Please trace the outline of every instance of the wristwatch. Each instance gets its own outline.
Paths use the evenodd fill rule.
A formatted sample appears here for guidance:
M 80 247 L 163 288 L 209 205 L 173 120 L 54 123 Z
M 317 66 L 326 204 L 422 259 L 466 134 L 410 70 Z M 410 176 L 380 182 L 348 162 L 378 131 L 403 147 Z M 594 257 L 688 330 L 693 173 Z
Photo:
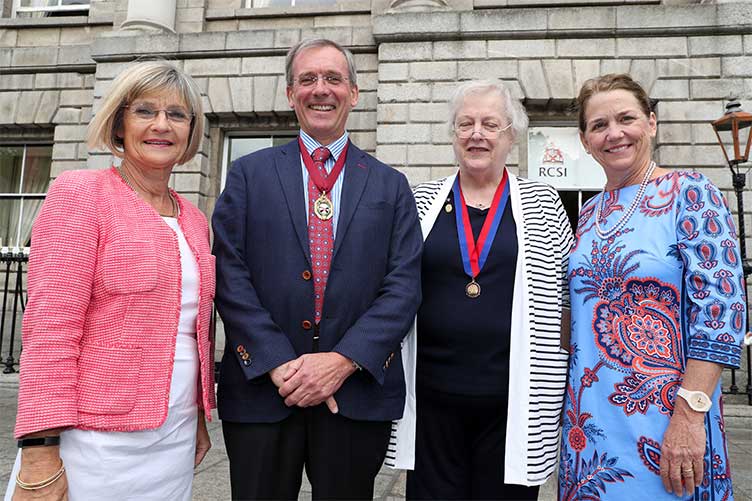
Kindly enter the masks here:
M 686 400 L 691 409 L 695 411 L 704 413 L 710 410 L 712 403 L 709 396 L 705 393 L 701 391 L 692 391 L 680 387 L 676 394 Z

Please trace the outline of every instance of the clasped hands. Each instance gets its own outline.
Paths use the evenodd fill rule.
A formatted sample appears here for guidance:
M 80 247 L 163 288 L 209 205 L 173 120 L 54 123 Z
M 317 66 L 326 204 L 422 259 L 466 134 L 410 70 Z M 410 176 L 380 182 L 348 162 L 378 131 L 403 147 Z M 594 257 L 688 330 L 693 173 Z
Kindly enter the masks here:
M 306 354 L 279 366 L 269 372 L 272 382 L 279 388 L 279 393 L 285 400 L 286 406 L 310 407 L 325 402 L 330 411 L 336 414 L 338 409 L 334 394 L 348 377 L 355 371 L 352 361 L 346 357 L 336 352 Z

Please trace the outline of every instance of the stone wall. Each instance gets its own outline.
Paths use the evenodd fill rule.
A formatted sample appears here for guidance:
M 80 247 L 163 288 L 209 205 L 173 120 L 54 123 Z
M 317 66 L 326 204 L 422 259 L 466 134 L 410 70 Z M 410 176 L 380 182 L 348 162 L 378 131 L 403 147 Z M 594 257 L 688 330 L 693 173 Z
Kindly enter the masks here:
M 574 113 L 567 110 L 584 80 L 608 72 L 630 72 L 659 102 L 656 112 L 659 124 L 655 157 L 662 166 L 702 170 L 725 191 L 730 203 L 735 204 L 727 168 L 709 122 L 723 115 L 726 100 L 732 95 L 741 98 L 746 110 L 752 107 L 752 36 L 747 35 L 752 17 L 752 3 L 672 7 L 656 5 L 560 9 L 550 8 L 482 11 L 387 14 L 373 18 L 374 37 L 379 47 L 377 156 L 405 170 L 414 182 L 446 175 L 454 161 L 444 121 L 448 95 L 459 81 L 475 79 L 499 79 L 505 82 L 516 96 L 524 101 L 531 116 L 531 125 L 544 125 L 552 120 L 577 125 Z M 515 151 L 509 161 L 524 175 L 527 171 L 526 157 Z

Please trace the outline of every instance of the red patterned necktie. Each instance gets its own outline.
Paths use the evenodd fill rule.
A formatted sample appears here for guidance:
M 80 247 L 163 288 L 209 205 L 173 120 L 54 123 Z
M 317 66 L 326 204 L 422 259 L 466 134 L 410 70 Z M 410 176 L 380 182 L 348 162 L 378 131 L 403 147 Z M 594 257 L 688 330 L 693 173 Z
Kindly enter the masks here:
M 332 218 L 323 221 L 317 217 L 314 210 L 314 204 L 320 194 L 309 174 L 308 183 L 308 206 L 309 210 L 308 225 L 310 251 L 313 268 L 314 290 L 315 322 L 320 323 L 325 291 L 334 245 Z M 311 156 L 315 167 L 326 178 L 328 174 L 324 166 L 331 153 L 327 148 L 321 147 L 313 151 Z M 331 193 L 326 195 L 331 197 Z

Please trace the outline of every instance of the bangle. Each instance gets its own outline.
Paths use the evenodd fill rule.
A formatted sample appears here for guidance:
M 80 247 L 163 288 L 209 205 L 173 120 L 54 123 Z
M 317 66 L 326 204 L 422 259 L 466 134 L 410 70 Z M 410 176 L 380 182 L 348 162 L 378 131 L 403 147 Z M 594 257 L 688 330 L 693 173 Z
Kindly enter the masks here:
M 17 446 L 21 448 L 39 446 L 56 446 L 60 445 L 60 435 L 56 436 L 39 437 L 29 438 L 18 439 Z
M 59 470 L 50 477 L 42 481 L 33 483 L 29 483 L 23 482 L 20 478 L 20 471 L 16 476 L 16 483 L 21 489 L 31 491 L 38 490 L 48 486 L 52 484 L 62 477 L 65 472 L 65 468 L 61 460 L 61 465 Z

